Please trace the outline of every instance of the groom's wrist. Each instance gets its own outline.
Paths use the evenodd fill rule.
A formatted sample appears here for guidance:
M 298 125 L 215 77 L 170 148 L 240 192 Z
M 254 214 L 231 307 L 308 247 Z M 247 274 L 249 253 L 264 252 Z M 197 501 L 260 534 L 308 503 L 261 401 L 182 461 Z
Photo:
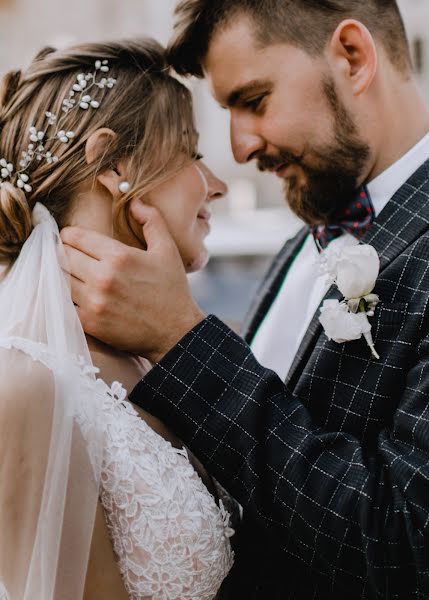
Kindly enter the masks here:
M 201 323 L 207 316 L 196 306 L 195 309 L 184 315 L 176 323 L 174 329 L 172 327 L 159 343 L 151 352 L 146 353 L 146 358 L 153 364 L 160 362 L 180 341 L 183 338 L 193 329 Z

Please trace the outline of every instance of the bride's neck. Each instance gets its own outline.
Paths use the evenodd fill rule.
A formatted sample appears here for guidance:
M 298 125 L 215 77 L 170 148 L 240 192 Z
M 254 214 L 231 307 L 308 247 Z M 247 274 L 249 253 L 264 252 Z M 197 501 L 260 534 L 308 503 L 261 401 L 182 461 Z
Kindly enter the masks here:
M 129 355 L 106 344 L 100 340 L 88 334 L 85 334 L 89 350 L 90 350 L 91 354 L 101 354 L 107 356 L 117 357 L 119 356 L 125 358 Z
M 72 208 L 67 225 L 80 227 L 98 232 L 113 238 L 112 198 L 98 186 L 89 188 L 81 189 L 72 200 Z
M 67 225 L 84 227 L 113 238 L 113 229 L 112 198 L 99 185 L 93 188 L 81 189 L 73 199 L 72 210 Z M 141 374 L 141 359 L 112 347 L 89 335 L 85 335 L 94 365 L 100 368 L 102 378 L 108 381 L 118 380 L 125 381 L 128 385 L 136 383 Z
M 97 339 L 87 335 L 87 342 L 91 355 L 93 364 L 100 370 L 99 376 L 110 385 L 115 381 L 120 381 L 127 390 L 132 390 L 137 383 L 147 372 L 151 366 L 147 361 L 133 355 L 123 352 L 105 344 Z

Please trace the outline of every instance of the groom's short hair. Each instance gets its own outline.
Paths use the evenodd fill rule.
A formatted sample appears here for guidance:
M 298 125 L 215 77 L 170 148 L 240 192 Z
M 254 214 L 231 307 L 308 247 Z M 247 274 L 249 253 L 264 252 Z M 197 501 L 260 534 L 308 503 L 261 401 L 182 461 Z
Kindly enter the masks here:
M 407 72 L 411 66 L 411 60 L 405 27 L 396 0 L 180 0 L 175 11 L 176 19 L 173 36 L 168 49 L 169 62 L 179 74 L 204 77 L 201 64 L 207 53 L 210 42 L 215 32 L 231 21 L 235 16 L 243 14 L 251 18 L 254 24 L 257 38 L 263 47 L 280 42 L 290 43 L 305 50 L 311 55 L 317 56 L 321 53 L 339 23 L 344 19 L 353 18 L 363 23 L 384 47 L 392 63 L 399 71 Z

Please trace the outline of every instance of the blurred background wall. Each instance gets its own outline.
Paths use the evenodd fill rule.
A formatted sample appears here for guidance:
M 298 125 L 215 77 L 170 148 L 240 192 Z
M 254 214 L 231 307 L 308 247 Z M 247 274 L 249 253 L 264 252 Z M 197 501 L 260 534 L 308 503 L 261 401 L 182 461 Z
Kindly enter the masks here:
M 214 312 L 238 327 L 261 277 L 271 257 L 301 225 L 286 207 L 278 180 L 271 175 L 258 173 L 253 165 L 240 166 L 234 163 L 229 144 L 229 130 L 228 115 L 217 106 L 210 96 L 204 83 L 195 81 L 191 84 L 194 92 L 197 120 L 201 134 L 201 150 L 208 164 L 228 182 L 230 192 L 226 198 L 218 202 L 212 223 L 212 231 L 207 242 L 213 258 L 203 272 L 191 276 L 191 282 L 196 296 L 206 310 Z M 40 47 L 46 45 L 63 46 L 79 41 L 150 35 L 166 44 L 172 28 L 172 14 L 176 0 L 0 0 L 0 72 L 24 65 Z M 399 0 L 408 31 L 417 79 L 429 103 L 429 0 Z

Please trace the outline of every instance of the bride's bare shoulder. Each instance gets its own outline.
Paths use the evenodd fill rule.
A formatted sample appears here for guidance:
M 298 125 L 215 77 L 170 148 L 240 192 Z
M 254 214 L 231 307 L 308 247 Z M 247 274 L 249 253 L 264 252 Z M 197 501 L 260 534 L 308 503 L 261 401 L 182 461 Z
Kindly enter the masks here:
M 54 381 L 52 372 L 42 364 L 19 350 L 0 348 L 0 419 L 15 417 L 13 421 L 24 426 L 30 420 L 39 422 L 51 415 L 54 395 Z
M 0 455 L 2 459 L 2 485 L 1 492 L 2 506 L 3 528 L 8 520 L 11 527 L 8 531 L 13 538 L 21 518 L 31 519 L 37 511 L 37 499 L 41 497 L 51 438 L 55 392 L 52 374 L 46 367 L 19 351 L 0 349 Z

